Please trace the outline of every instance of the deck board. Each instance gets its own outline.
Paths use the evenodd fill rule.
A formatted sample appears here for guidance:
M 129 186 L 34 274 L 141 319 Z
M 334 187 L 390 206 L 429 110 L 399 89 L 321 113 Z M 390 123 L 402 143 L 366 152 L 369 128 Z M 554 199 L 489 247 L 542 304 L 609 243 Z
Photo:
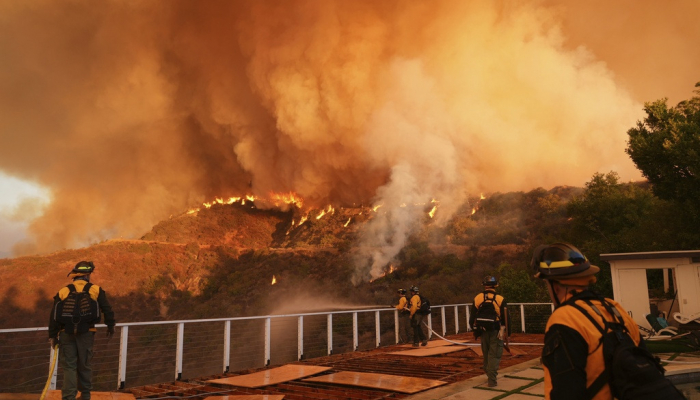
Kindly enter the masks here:
M 406 350 L 395 352 L 388 353 L 388 354 L 409 356 L 422 357 L 427 357 L 442 354 L 446 354 L 466 350 L 465 346 L 445 346 L 427 347 L 415 348 L 411 350 Z
M 331 369 L 331 367 L 324 367 L 309 365 L 300 365 L 290 364 L 250 374 L 249 374 L 211 380 L 205 381 L 207 382 L 241 387 L 256 388 L 272 385 L 302 378 L 320 373 Z
M 371 388 L 410 394 L 416 393 L 422 391 L 447 384 L 447 382 L 437 380 L 384 374 L 341 371 L 341 372 L 315 377 L 303 379 L 302 381 L 357 386 L 367 388 Z
M 256 394 L 251 395 L 234 395 L 216 396 L 212 396 L 206 398 L 212 400 L 280 400 L 284 399 L 284 395 L 276 395 Z

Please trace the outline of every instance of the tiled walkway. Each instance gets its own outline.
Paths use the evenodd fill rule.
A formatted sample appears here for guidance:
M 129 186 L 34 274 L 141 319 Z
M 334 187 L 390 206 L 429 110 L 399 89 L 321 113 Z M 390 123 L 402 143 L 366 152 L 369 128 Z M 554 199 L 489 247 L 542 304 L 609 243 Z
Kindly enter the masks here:
M 495 388 L 488 388 L 485 375 L 480 376 L 444 387 L 434 389 L 406 398 L 412 400 L 535 400 L 539 398 L 544 398 L 544 373 L 539 358 L 504 369 L 499 371 L 498 384 Z M 658 354 L 663 362 L 670 359 L 680 363 L 670 363 L 665 366 L 668 377 L 682 375 L 693 377 L 700 372 L 700 354 L 696 353 L 686 354 Z M 693 392 L 693 388 L 688 389 L 682 388 L 686 397 L 693 400 L 700 399 L 700 393 Z

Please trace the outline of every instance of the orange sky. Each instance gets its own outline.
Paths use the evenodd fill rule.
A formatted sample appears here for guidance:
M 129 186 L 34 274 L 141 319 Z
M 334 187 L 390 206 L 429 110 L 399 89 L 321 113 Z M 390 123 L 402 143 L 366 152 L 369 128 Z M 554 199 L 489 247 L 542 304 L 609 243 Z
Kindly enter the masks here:
M 371 259 L 389 258 L 415 226 L 417 216 L 395 208 L 399 203 L 441 200 L 437 220 L 444 222 L 468 194 L 584 184 L 596 172 L 617 171 L 625 180 L 641 178 L 624 151 L 627 130 L 643 117 L 643 102 L 668 97 L 672 104 L 691 96 L 700 63 L 698 1 L 479 1 L 282 1 L 180 1 L 176 2 L 72 1 L 38 1 L 7 1 L 0 4 L 0 167 L 5 174 L 36 183 L 51 192 L 51 201 L 39 218 L 31 218 L 28 240 L 17 247 L 18 254 L 70 248 L 113 237 L 139 237 L 158 221 L 217 196 L 296 191 L 308 205 L 385 204 L 390 211 L 366 232 L 387 248 Z M 36 215 L 21 208 L 0 211 L 17 219 Z

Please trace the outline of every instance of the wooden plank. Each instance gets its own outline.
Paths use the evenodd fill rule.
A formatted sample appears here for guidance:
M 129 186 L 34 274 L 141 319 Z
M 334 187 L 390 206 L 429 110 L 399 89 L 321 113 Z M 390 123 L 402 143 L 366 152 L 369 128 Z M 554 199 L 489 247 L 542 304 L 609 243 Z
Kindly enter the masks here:
M 303 381 L 356 386 L 361 387 L 378 389 L 403 393 L 411 394 L 447 384 L 447 382 L 428 379 L 384 374 L 341 371 L 341 372 L 315 377 L 303 379 Z
M 135 396 L 131 393 L 113 392 L 97 392 L 93 391 L 91 394 L 91 400 L 135 400 Z M 61 390 L 49 390 L 46 395 L 45 400 L 62 400 Z M 81 399 L 81 395 L 79 391 L 75 400 Z M 36 399 L 38 400 L 39 396 L 37 394 Z M 23 400 L 21 399 L 15 399 L 18 400 Z
M 429 347 L 429 348 L 433 347 L 450 346 L 455 344 L 445 340 L 439 339 L 441 340 L 437 340 L 429 341 L 426 346 L 421 346 L 422 348 Z M 404 348 L 416 348 L 411 344 L 404 344 L 399 346 L 399 347 Z
M 37 400 L 41 397 L 39 393 L 34 394 L 28 393 L 0 393 L 0 400 Z
M 272 385 L 297 379 L 317 374 L 331 369 L 331 367 L 324 367 L 308 365 L 300 365 L 290 364 L 279 367 L 262 371 L 255 373 L 211 380 L 205 382 L 222 384 L 241 387 L 255 388 Z
M 257 394 L 252 395 L 236 395 L 214 396 L 206 397 L 207 399 L 212 400 L 280 400 L 284 399 L 284 395 L 277 395 Z
M 468 348 L 464 346 L 439 346 L 430 348 L 426 346 L 421 348 L 415 348 L 412 350 L 407 350 L 395 352 L 388 353 L 388 354 L 409 356 L 424 357 L 450 353 L 454 352 L 463 351 Z

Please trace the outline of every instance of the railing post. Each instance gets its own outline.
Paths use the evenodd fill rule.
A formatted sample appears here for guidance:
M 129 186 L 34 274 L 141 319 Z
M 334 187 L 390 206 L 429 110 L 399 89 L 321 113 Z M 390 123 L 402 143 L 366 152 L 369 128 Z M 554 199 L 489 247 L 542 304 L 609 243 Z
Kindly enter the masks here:
M 121 326 L 120 343 L 119 361 L 118 378 L 118 382 L 117 382 L 119 390 L 123 389 L 125 385 L 126 373 L 127 360 L 127 356 L 128 334 L 129 326 Z
M 521 314 L 521 323 L 522 333 L 526 333 L 525 330 L 525 320 L 524 305 L 522 304 L 520 304 Z
M 176 359 L 176 364 L 175 379 L 180 380 L 182 376 L 183 355 L 184 339 L 184 323 L 180 322 L 177 327 L 177 336 Z
M 327 319 L 327 345 L 328 355 L 332 355 L 333 351 L 333 314 L 328 314 Z
M 359 347 L 358 328 L 358 317 L 357 312 L 353 312 L 353 351 L 357 351 L 358 347 Z
M 470 306 L 468 303 L 465 307 L 466 313 L 466 331 L 469 332 L 471 331 L 471 327 L 469 322 L 470 320 Z
M 298 319 L 298 359 L 300 362 L 303 358 L 303 349 L 304 345 L 303 338 L 303 316 L 299 316 Z
M 379 311 L 375 311 L 375 343 L 377 348 L 379 348 L 381 344 L 381 340 L 380 321 L 380 315 Z
M 458 312 L 458 306 L 455 306 L 454 308 L 454 312 L 455 330 L 455 334 L 458 334 L 459 332 Z
M 57 372 L 58 369 L 59 368 L 55 367 L 52 373 L 51 378 L 49 389 L 51 390 L 55 390 L 56 388 Z M 58 355 L 55 348 L 52 345 L 50 348 L 50 354 L 49 367 L 50 369 L 52 364 L 53 366 L 54 360 Z M 58 360 L 55 361 L 56 363 Z
M 400 326 L 398 310 L 396 308 L 394 311 L 395 332 L 395 343 L 398 344 L 400 339 Z
M 428 325 L 429 329 L 428 334 L 428 338 L 429 340 L 432 336 L 432 314 L 428 314 Z M 422 327 L 421 328 L 422 330 Z
M 267 317 L 265 320 L 265 333 L 264 331 L 265 346 L 264 365 L 269 367 L 271 359 L 271 318 Z
M 441 308 L 441 314 L 442 332 L 442 333 L 443 338 L 446 334 L 446 321 L 445 308 L 443 305 Z
M 224 340 L 223 369 L 224 373 L 229 372 L 230 364 L 230 338 L 231 320 L 225 321 L 224 334 Z

